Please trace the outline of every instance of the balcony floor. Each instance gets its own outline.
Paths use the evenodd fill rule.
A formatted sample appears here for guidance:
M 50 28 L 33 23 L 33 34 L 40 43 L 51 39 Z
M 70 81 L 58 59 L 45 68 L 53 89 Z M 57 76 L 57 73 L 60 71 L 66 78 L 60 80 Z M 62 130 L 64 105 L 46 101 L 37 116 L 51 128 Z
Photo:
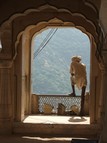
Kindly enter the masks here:
M 84 117 L 76 116 L 64 116 L 50 115 L 29 115 L 31 116 L 27 116 L 24 120 L 23 123 L 28 123 L 43 124 L 90 124 L 90 117 L 82 116 Z
M 84 117 L 76 116 L 67 116 L 51 115 L 47 115 L 40 114 L 36 115 L 32 115 L 26 116 L 26 118 L 22 121 L 24 122 L 15 122 L 14 124 L 14 128 L 13 130 L 14 134 L 19 134 L 28 135 L 30 134 L 38 136 L 42 136 L 59 137 L 68 137 L 85 138 L 94 138 L 96 135 L 99 136 L 100 130 L 99 126 L 96 124 L 90 124 L 90 117 L 88 116 L 82 116 Z

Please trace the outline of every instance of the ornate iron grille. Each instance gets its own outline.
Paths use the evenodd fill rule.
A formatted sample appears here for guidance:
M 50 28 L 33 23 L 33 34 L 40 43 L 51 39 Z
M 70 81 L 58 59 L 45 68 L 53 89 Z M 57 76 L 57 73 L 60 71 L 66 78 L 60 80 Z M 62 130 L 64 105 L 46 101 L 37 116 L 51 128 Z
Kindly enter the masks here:
M 70 110 L 70 107 L 73 105 L 77 105 L 79 108 L 80 110 L 81 98 L 80 96 L 73 97 L 67 96 L 57 96 L 53 95 L 47 96 L 49 95 L 45 96 L 47 95 L 38 95 L 38 103 L 39 107 L 38 107 L 40 112 L 43 112 L 43 106 L 45 103 L 49 104 L 54 107 L 54 109 L 57 113 L 58 103 L 62 103 L 66 108 L 66 110 Z

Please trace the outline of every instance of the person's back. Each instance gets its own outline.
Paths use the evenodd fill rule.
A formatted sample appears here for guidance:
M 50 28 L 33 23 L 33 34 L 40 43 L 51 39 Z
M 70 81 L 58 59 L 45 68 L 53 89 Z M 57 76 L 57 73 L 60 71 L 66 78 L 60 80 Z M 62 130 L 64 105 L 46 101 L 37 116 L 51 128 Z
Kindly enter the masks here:
M 81 107 L 80 114 L 81 116 L 84 115 L 84 97 L 87 83 L 86 70 L 86 66 L 82 63 L 80 63 L 81 59 L 81 57 L 79 56 L 76 56 L 72 57 L 72 62 L 70 66 L 70 70 L 71 78 L 70 76 L 72 88 L 73 92 L 68 95 L 72 96 L 76 96 L 75 91 L 75 85 L 80 89 L 82 89 L 81 94 Z
M 77 62 L 72 62 L 72 68 L 74 69 L 75 75 L 81 76 L 84 77 L 86 76 L 86 67 L 83 63 Z
M 74 61 L 72 61 L 71 66 L 72 71 L 71 69 L 71 71 L 74 75 L 75 82 L 76 86 L 80 89 L 85 85 L 87 84 L 86 73 L 86 66 L 82 63 Z

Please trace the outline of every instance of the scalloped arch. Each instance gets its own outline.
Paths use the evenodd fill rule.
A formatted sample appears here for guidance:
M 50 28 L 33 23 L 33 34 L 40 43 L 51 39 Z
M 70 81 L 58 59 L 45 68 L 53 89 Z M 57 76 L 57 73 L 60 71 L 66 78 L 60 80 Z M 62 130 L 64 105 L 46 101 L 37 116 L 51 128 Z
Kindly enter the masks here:
M 74 24 L 75 27 L 83 27 L 87 33 L 89 33 L 93 36 L 96 43 L 98 42 L 98 35 L 96 26 L 95 26 L 93 21 L 91 21 L 84 15 L 80 13 L 71 13 L 71 11 L 67 9 L 59 9 L 53 6 L 49 5 L 45 5 L 40 7 L 39 7 L 36 9 L 29 9 L 27 10 L 23 13 L 16 14 L 10 17 L 10 19 L 3 23 L 0 28 L 1 31 L 5 30 L 5 32 L 7 28 L 7 31 L 10 27 L 10 31 L 12 31 L 14 35 L 12 35 L 13 37 L 12 41 L 13 45 L 12 50 L 15 56 L 15 48 L 16 48 L 15 44 L 17 40 L 17 36 L 22 32 L 28 27 L 31 25 L 37 25 L 41 22 L 48 23 L 48 25 L 50 20 L 55 18 L 61 20 L 63 24 L 64 23 L 69 22 Z M 89 8 L 96 13 L 95 8 L 93 8 L 93 6 L 88 5 Z M 9 37 L 7 38 L 11 40 L 12 37 Z M 55 25 L 55 22 L 54 23 Z
M 91 21 L 83 15 L 80 13 L 72 13 L 68 10 L 64 9 L 58 9 L 55 7 L 48 5 L 44 5 L 46 6 L 42 6 L 37 9 L 30 9 L 26 10 L 23 14 L 19 14 L 15 15 L 12 17 L 11 17 L 9 21 L 14 20 L 14 22 L 17 26 L 19 24 L 18 22 L 21 21 L 22 23 L 22 27 L 21 25 L 17 31 L 17 36 L 18 34 L 18 33 L 24 30 L 27 26 L 36 24 L 42 21 L 46 21 L 47 22 L 52 19 L 56 17 L 56 18 L 60 19 L 65 22 L 67 21 L 69 22 L 73 22 L 75 25 L 85 27 L 83 28 L 87 29 L 87 31 L 93 35 L 96 41 L 97 41 L 97 35 L 96 28 L 93 22 L 94 21 Z M 41 20 L 36 19 L 36 17 L 39 13 L 42 18 L 38 18 Z M 48 14 L 48 18 L 45 14 L 42 13 L 44 13 Z M 66 16 L 62 16 L 63 13 Z M 35 19 L 35 20 L 33 19 L 34 17 Z M 50 17 L 49 15 L 50 13 Z M 44 18 L 45 16 L 46 18 Z M 16 20 L 17 22 L 15 22 Z M 33 15 L 35 16 L 32 16 Z
M 98 19 L 98 11 L 95 5 L 89 2 L 90 1 L 83 0 L 79 3 L 82 4 L 83 8 L 81 10 L 80 8 L 80 13 L 82 13 L 84 7 L 85 9 L 85 6 L 87 10 L 87 7 L 89 11 L 93 12 L 93 16 L 97 17 Z M 52 7 L 51 8 L 55 10 L 56 9 L 57 10 L 56 6 L 52 6 L 53 5 L 52 4 L 48 5 L 50 4 L 46 4 L 44 5 L 34 9 L 33 10 L 38 12 L 43 10 L 47 8 L 45 7 L 47 7 L 51 6 Z M 9 21 L 11 22 L 15 17 L 22 15 L 22 13 L 17 13 L 19 14 L 15 14 L 11 16 L 10 17 L 6 22 Z M 60 9 L 68 11 L 67 12 L 71 11 L 70 12 L 72 11 L 68 8 L 70 7 L 66 8 L 68 7 L 61 9 L 63 8 L 58 8 Z M 32 9 L 28 9 L 27 11 L 26 9 L 24 13 L 26 14 L 30 12 L 31 10 L 32 12 Z M 73 3 L 72 4 L 76 2 L 77 0 L 73 1 L 69 3 Z M 75 8 L 73 8 L 73 11 L 75 11 Z M 0 26 L 1 27 L 3 24 Z M 68 9 L 70 10 L 67 10 Z

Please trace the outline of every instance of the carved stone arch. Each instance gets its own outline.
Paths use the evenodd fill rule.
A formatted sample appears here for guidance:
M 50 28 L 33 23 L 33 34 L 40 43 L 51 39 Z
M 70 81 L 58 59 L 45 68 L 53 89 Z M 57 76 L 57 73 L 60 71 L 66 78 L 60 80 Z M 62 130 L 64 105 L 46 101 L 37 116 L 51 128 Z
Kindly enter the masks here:
M 43 7 L 38 8 L 38 11 L 34 9 L 32 9 L 25 11 L 25 13 L 19 17 L 16 18 L 16 23 L 15 23 L 15 20 L 14 22 L 15 24 L 14 25 L 16 24 L 17 25 L 17 24 L 21 19 L 25 20 L 24 25 L 23 22 L 21 23 L 23 24 L 21 28 L 16 31 L 17 32 L 15 38 L 16 38 L 18 33 L 23 30 L 28 26 L 34 24 L 36 24 L 42 21 L 46 21 L 46 22 L 50 20 L 51 19 L 55 18 L 62 19 L 60 20 L 67 22 L 65 21 L 69 21 L 75 23 L 75 25 L 81 26 L 86 28 L 89 33 L 90 33 L 94 36 L 96 41 L 97 41 L 98 37 L 95 25 L 94 25 L 93 21 L 91 21 L 86 17 L 82 14 L 80 13 L 72 13 L 69 11 L 65 9 L 58 9 L 52 6 L 46 5 Z M 40 14 L 41 20 L 37 20 L 36 17 L 38 14 L 39 12 Z M 35 18 L 35 20 L 32 18 L 32 14 Z M 48 17 L 45 16 L 47 13 Z M 28 22 L 29 20 L 30 18 L 30 22 Z M 48 14 L 51 13 L 50 15 Z M 63 13 L 63 17 L 62 15 Z
M 80 30 L 84 33 L 90 38 L 91 37 L 93 37 L 94 40 L 94 38 L 92 34 L 87 31 L 86 30 L 84 27 L 76 25 L 72 22 L 65 22 L 57 18 L 54 18 L 50 20 L 46 22 L 47 21 L 40 22 L 36 25 L 30 25 L 23 31 L 18 34 L 17 39 L 15 43 L 15 49 L 17 49 L 17 44 L 21 41 L 19 40 L 22 34 L 26 33 L 26 35 L 28 35 L 30 31 L 31 35 L 30 33 L 30 38 L 31 40 L 34 34 L 35 36 L 35 32 L 36 34 L 48 27 L 62 27 L 60 26 L 65 27 L 74 27 Z M 97 34 L 96 35 L 97 37 Z
M 20 91 L 20 93 L 18 90 L 17 96 L 18 98 L 17 107 L 21 106 L 20 107 L 20 112 L 18 108 L 18 113 L 16 118 L 19 120 L 23 119 L 25 112 L 29 114 L 30 112 L 30 104 L 26 107 L 22 106 L 26 104 L 24 101 L 28 102 L 28 100 L 23 100 L 27 97 L 29 100 L 30 98 L 30 91 L 31 90 L 26 87 L 29 87 L 29 82 L 25 82 L 29 80 L 29 76 L 27 72 L 29 72 L 29 69 L 25 70 L 23 70 L 27 67 L 24 65 L 26 57 L 26 53 L 25 55 L 23 50 L 24 50 L 23 38 L 27 38 L 25 35 L 26 31 L 30 32 L 35 29 L 35 33 L 39 26 L 41 30 L 42 28 L 50 25 L 51 26 L 65 26 L 70 25 L 76 27 L 80 29 L 92 38 L 92 48 L 90 49 L 95 50 L 91 53 L 95 54 L 96 46 L 99 40 L 98 34 L 97 31 L 98 30 L 94 22 L 96 23 L 96 20 L 92 18 L 94 20 L 90 21 L 91 18 L 87 16 L 87 18 L 79 9 L 78 13 L 74 11 L 73 10 L 73 14 L 70 10 L 66 9 L 59 9 L 55 7 L 48 5 L 43 6 L 37 9 L 31 9 L 27 10 L 23 13 L 12 16 L 9 20 L 1 26 L 1 31 L 3 31 L 8 32 L 6 31 L 8 28 L 10 33 L 12 34 L 7 37 L 11 40 L 12 46 L 11 44 L 7 45 L 10 50 L 11 57 L 12 61 L 14 58 L 15 62 L 14 61 L 15 65 L 19 64 L 20 68 L 20 74 L 18 73 L 17 68 L 16 66 L 15 71 L 15 75 L 19 81 L 18 80 L 17 86 L 19 87 Z M 92 89 L 92 94 L 95 94 L 96 94 L 96 90 L 95 93 L 93 92 L 96 88 L 95 84 L 96 80 L 96 71 L 93 72 L 93 77 L 91 78 L 92 86 L 91 91 Z M 94 107 L 94 104 L 96 99 L 95 95 L 94 96 L 95 98 L 91 100 L 93 103 L 91 107 L 92 109 L 94 108 L 95 109 L 93 113 L 91 113 L 93 117 L 91 122 L 95 122 L 96 117 L 98 116 L 95 116 L 96 110 Z M 4 48 L 2 52 L 1 51 L 0 56 L 3 55 L 4 60 L 6 58 L 5 55 L 6 53 L 4 52 L 6 47 L 4 45 L 3 49 Z M 97 64 L 93 63 L 94 62 L 96 62 L 95 56 L 93 56 L 92 63 L 91 67 L 93 65 L 97 66 Z M 44 27 L 40 27 L 40 23 Z M 95 13 L 96 19 L 98 18 L 96 14 Z M 1 33 L 1 38 L 3 35 L 3 33 Z M 16 55 L 18 51 L 20 54 Z M 28 63 L 28 68 L 30 65 L 30 63 Z M 22 96 L 22 92 L 24 95 L 26 96 Z M 30 57 L 27 52 L 28 57 L 29 56 L 30 59 Z M 91 6 L 89 9 L 91 10 Z M 95 68 L 98 69 L 98 68 L 99 67 Z M 20 65 L 19 63 L 20 60 Z
M 27 27 L 26 28 L 23 32 L 19 33 L 19 35 L 16 42 L 16 51 L 17 51 L 18 46 L 20 42 L 22 42 L 22 39 L 21 41 L 19 39 L 23 37 L 24 36 L 26 40 L 26 42 L 24 40 L 24 43 L 28 43 L 27 42 L 29 43 L 25 45 L 22 45 L 24 46 L 20 49 L 24 49 L 22 48 L 26 49 L 26 46 L 26 45 L 28 46 L 27 49 L 30 49 L 31 50 L 31 42 L 32 38 L 35 33 L 37 33 L 42 30 L 49 26 L 52 27 L 50 26 L 58 27 L 62 26 L 66 27 L 66 26 L 78 28 L 79 29 L 86 34 L 87 34 L 90 39 L 91 43 L 92 43 L 91 46 L 91 50 L 92 48 L 91 52 L 95 54 L 96 44 L 95 39 L 92 34 L 85 30 L 88 30 L 84 28 L 84 27 L 76 25 L 72 22 L 68 21 L 63 21 L 57 18 L 54 18 L 48 21 L 44 21 L 37 23 L 39 24 L 34 25 L 30 25 Z M 27 105 L 30 103 L 28 99 L 30 99 L 30 91 L 28 91 L 27 95 L 26 93 L 24 100 L 26 97 L 26 103 L 27 101 L 26 105 L 28 106 L 24 108 L 26 108 L 26 111 L 29 115 L 30 111 L 29 113 L 29 107 L 32 105 Z M 95 75 L 96 73 L 95 74 L 93 70 L 92 73 L 93 71 L 93 76 L 94 78 L 93 79 L 91 77 L 91 82 L 93 83 L 92 85 L 93 87 L 91 89 L 90 93 L 94 93 L 93 92 L 96 87 L 93 86 L 93 84 L 94 84 L 93 80 L 94 79 L 95 79 Z M 89 114 L 92 116 L 91 121 L 92 122 L 94 122 L 96 117 L 94 117 L 94 115 L 96 111 L 94 113 L 93 110 L 91 110 L 93 112 Z M 26 62 L 29 63 L 28 65 L 27 63 L 27 67 L 31 67 L 30 66 L 30 62 L 25 59 L 22 63 L 22 65 L 25 65 Z M 30 77 L 28 76 L 27 75 L 28 80 L 26 81 L 30 81 Z M 26 54 L 28 55 L 27 58 L 29 56 L 30 58 L 29 53 L 31 53 L 31 51 L 28 53 Z M 23 53 L 25 58 L 25 52 L 23 52 L 22 55 L 23 58 Z M 95 56 L 94 59 L 90 60 L 93 61 L 95 62 Z M 94 105 L 93 103 L 91 107 L 93 109 Z M 93 67 L 93 62 L 91 63 L 92 65 Z M 26 76 L 24 73 L 24 77 Z M 20 101 L 18 104 L 20 105 Z M 95 99 L 93 102 L 94 104 Z M 93 100 L 93 98 L 90 99 Z M 26 70 L 25 73 L 27 72 Z M 19 95 L 20 97 L 20 94 Z
M 3 31 L 3 34 L 2 32 L 0 33 L 1 37 L 1 39 L 3 39 L 2 43 L 4 44 L 2 52 L 0 54 L 1 57 L 6 58 L 6 53 L 7 49 L 11 51 L 12 52 L 7 55 L 11 54 L 10 55 L 10 57 L 11 59 L 14 55 L 15 49 L 15 44 L 18 34 L 22 31 L 27 27 L 30 25 L 34 25 L 42 21 L 46 21 L 46 22 L 56 17 L 56 18 L 61 19 L 61 20 L 67 22 L 65 21 L 73 22 L 76 26 L 80 26 L 85 28 L 88 32 L 92 34 L 95 39 L 96 43 L 98 42 L 98 38 L 97 29 L 95 25 L 94 24 L 95 20 L 96 19 L 92 18 L 94 20 L 90 21 L 90 16 L 85 17 L 85 12 L 83 15 L 80 9 L 78 12 L 79 13 L 71 13 L 71 11 L 66 9 L 59 9 L 53 6 L 49 5 L 45 5 L 43 6 L 42 6 L 37 9 L 29 9 L 27 10 L 23 13 L 13 15 L 10 19 L 3 24 L 2 25 L 0 28 L 1 31 Z M 87 5 L 85 2 L 84 4 L 84 8 L 88 7 L 89 9 L 93 11 L 94 15 L 97 19 L 97 16 L 95 8 L 92 7 L 94 6 Z M 3 35 L 7 34 L 7 30 L 10 31 L 10 35 L 4 40 L 10 40 L 10 43 L 5 46 L 4 42 L 5 43 L 9 43 L 6 41 L 4 41 Z

